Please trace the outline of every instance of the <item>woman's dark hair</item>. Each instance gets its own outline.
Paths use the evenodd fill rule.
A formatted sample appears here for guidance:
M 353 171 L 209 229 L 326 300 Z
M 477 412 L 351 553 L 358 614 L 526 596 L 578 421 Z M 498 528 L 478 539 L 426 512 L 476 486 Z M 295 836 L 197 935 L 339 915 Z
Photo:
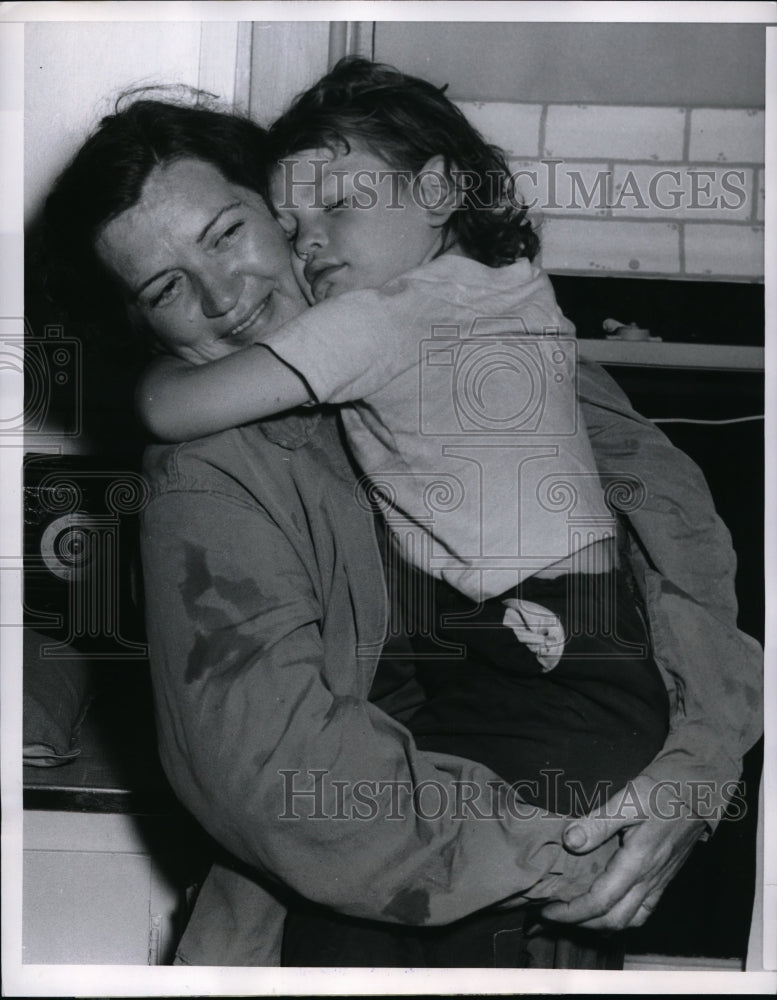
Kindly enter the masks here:
M 533 260 L 540 243 L 526 215 L 526 209 L 516 197 L 504 153 L 498 147 L 488 144 L 461 112 L 440 89 L 426 81 L 403 74 L 394 68 L 357 57 L 347 57 L 306 92 L 297 97 L 289 109 L 271 126 L 269 135 L 273 159 L 279 160 L 308 149 L 350 150 L 350 143 L 358 143 L 395 169 L 417 173 L 433 156 L 443 156 L 447 175 L 459 184 L 458 206 L 442 228 L 446 245 L 455 240 L 467 255 L 487 265 L 500 268 L 523 256 Z
M 158 100 L 139 99 L 121 108 L 121 98 L 113 115 L 104 118 L 59 177 L 46 202 L 43 217 L 43 254 L 47 292 L 75 318 L 96 322 L 113 336 L 128 327 L 124 304 L 115 281 L 99 261 L 94 247 L 105 224 L 139 203 L 145 181 L 156 166 L 187 158 L 202 160 L 216 167 L 229 181 L 263 194 L 268 154 L 266 131 L 248 119 L 202 107 L 181 105 Z

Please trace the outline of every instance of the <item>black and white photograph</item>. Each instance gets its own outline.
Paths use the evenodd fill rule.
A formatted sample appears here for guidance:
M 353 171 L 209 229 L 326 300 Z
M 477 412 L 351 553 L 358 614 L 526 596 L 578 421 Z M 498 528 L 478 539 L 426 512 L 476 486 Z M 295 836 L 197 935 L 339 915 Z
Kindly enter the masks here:
M 774 751 L 774 462 L 775 206 L 777 11 L 773 3 L 252 2 L 0 4 L 0 298 L 0 649 L 2 653 L 3 996 L 64 996 L 586 993 L 773 993 L 777 988 L 777 886 Z

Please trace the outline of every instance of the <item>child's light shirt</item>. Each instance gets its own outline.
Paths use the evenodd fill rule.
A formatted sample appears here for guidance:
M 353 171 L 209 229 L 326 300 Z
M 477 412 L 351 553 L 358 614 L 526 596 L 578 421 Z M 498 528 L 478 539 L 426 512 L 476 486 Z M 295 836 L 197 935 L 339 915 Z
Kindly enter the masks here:
M 372 483 L 368 494 L 376 497 L 406 559 L 477 601 L 503 594 L 533 574 L 614 533 L 613 518 L 606 505 L 576 394 L 576 346 L 574 326 L 560 312 L 547 275 L 525 259 L 496 270 L 465 257 L 448 254 L 388 282 L 380 288 L 349 292 L 323 302 L 271 335 L 264 343 L 305 379 L 318 402 L 351 403 L 342 410 L 343 422 L 357 461 Z

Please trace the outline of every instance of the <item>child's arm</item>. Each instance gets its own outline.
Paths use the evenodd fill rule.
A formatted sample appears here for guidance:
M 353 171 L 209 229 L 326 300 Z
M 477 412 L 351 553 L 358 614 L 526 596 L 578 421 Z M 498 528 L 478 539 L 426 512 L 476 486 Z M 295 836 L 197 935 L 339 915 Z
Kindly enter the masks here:
M 166 356 L 154 361 L 143 374 L 136 393 L 136 404 L 142 422 L 153 435 L 164 441 L 183 441 L 211 434 L 274 414 L 310 401 L 312 396 L 304 381 L 295 371 L 262 345 L 252 345 L 235 353 L 207 363 L 194 365 L 181 359 Z

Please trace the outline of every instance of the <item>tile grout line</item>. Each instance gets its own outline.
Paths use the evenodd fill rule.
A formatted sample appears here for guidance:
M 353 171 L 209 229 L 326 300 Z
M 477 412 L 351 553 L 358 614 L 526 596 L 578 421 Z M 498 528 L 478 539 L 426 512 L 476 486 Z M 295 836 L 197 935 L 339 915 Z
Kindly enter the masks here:
M 538 139 L 539 145 L 538 155 L 541 160 L 545 155 L 546 157 L 545 148 L 547 129 L 547 118 L 549 110 L 549 104 L 542 104 L 541 109 L 539 123 L 539 135 Z
M 720 107 L 703 104 L 695 104 L 679 105 L 675 102 L 664 104 L 642 104 L 601 101 L 586 101 L 574 100 L 568 101 L 558 100 L 542 102 L 542 100 L 524 101 L 499 100 L 495 101 L 476 98 L 458 98 L 451 98 L 456 105 L 465 104 L 492 105 L 498 104 L 522 107 L 554 106 L 565 107 L 592 108 L 602 107 L 607 108 L 622 108 L 628 110 L 667 110 L 691 108 L 707 112 L 751 112 L 763 114 L 765 109 L 761 106 L 743 105 Z
M 656 217 L 645 219 L 634 216 L 628 216 L 607 218 L 601 217 L 587 217 L 586 215 L 551 211 L 555 213 L 548 217 L 555 220 L 570 221 L 592 224 L 605 223 L 615 225 L 621 224 L 628 225 L 651 225 L 672 226 L 680 224 L 696 226 L 711 226 L 715 225 L 733 229 L 763 230 L 765 224 L 758 222 L 754 223 L 747 218 L 731 221 L 726 221 L 717 218 L 697 219 L 670 219 L 662 220 Z
M 685 106 L 684 111 L 683 136 L 683 161 L 687 164 L 691 163 L 690 157 L 691 123 L 693 108 Z
M 577 165 L 591 165 L 611 161 L 617 164 L 626 164 L 630 166 L 656 166 L 695 169 L 705 168 L 726 169 L 732 168 L 758 170 L 764 167 L 764 162 L 759 160 L 725 161 L 716 161 L 708 160 L 688 161 L 680 159 L 666 159 L 656 160 L 643 157 L 632 159 L 625 157 L 613 157 L 609 154 L 604 152 L 599 154 L 573 155 L 564 157 L 564 161 Z M 508 154 L 508 161 L 514 161 L 526 162 L 532 157 Z M 540 155 L 536 162 L 541 162 L 548 157 Z

